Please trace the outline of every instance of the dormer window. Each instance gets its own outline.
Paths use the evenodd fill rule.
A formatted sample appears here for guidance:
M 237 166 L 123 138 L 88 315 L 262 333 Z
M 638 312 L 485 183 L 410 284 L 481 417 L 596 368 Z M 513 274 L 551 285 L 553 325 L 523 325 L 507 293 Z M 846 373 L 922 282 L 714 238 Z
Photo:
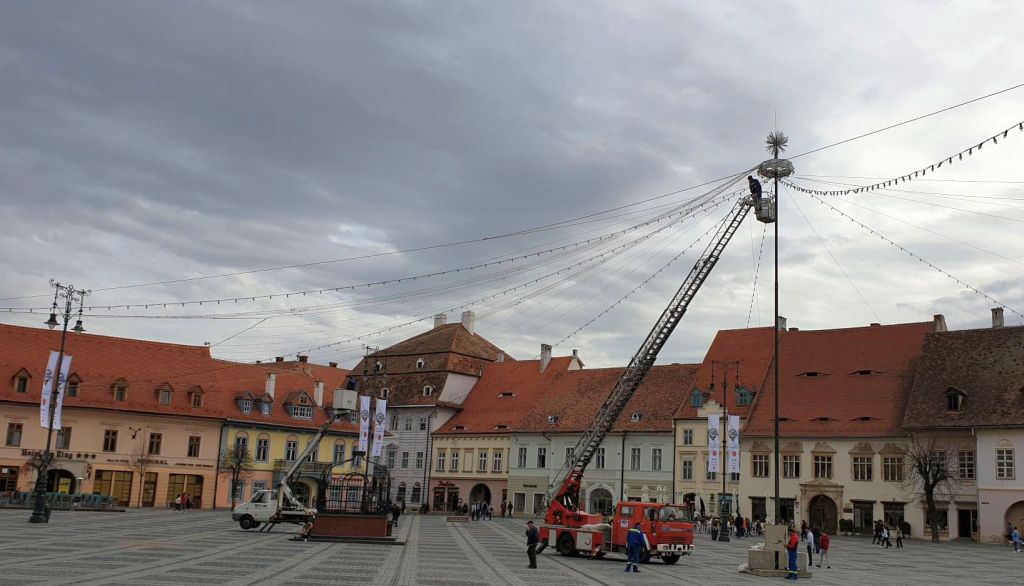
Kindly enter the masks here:
M 383 371 L 384 369 L 384 365 L 379 361 L 377 361 L 374 366 L 374 371 L 375 373 L 379 373 Z
M 869 376 L 875 374 L 880 374 L 880 372 L 869 369 L 863 369 L 857 370 L 848 374 L 851 376 Z
M 271 403 L 264 401 L 260 403 L 259 409 L 261 415 L 268 416 L 271 414 Z
M 194 408 L 201 408 L 203 405 L 203 392 L 194 390 L 190 394 L 190 405 Z
M 853 421 L 872 421 L 877 420 L 879 419 L 871 416 L 860 416 L 850 420 Z
M 965 399 L 967 394 L 963 391 L 954 387 L 950 387 L 946 392 L 947 406 L 947 411 L 957 412 L 962 410 Z
M 253 400 L 246 398 L 247 399 L 242 399 L 239 403 L 240 408 L 243 413 L 248 414 L 252 412 L 253 404 Z
M 159 401 L 160 405 L 165 406 L 170 406 L 172 402 L 173 391 L 168 388 L 164 388 L 159 391 Z
M 752 391 L 744 387 L 739 387 L 736 389 L 737 397 L 736 401 L 738 406 L 747 406 L 752 403 L 753 395 Z
M 308 405 L 302 405 L 296 404 L 291 406 L 291 413 L 293 417 L 297 418 L 308 419 L 312 419 L 313 415 L 313 410 L 312 406 Z
M 821 417 L 818 417 L 811 420 L 813 421 L 820 422 L 824 422 L 835 421 L 835 419 L 825 416 Z
M 467 428 L 463 425 L 455 425 L 450 429 L 455 430 L 464 430 Z
M 383 388 L 378 391 L 378 397 L 381 399 L 387 399 L 389 395 L 390 391 L 388 388 Z
M 631 414 L 630 420 L 632 423 L 636 423 L 641 421 L 642 417 L 642 413 L 638 412 L 635 412 Z
M 112 386 L 113 397 L 115 401 L 122 402 L 126 400 L 127 396 L 127 386 L 126 382 L 122 379 L 118 379 Z
M 496 430 L 504 430 L 508 428 L 508 426 L 504 424 L 497 424 L 495 427 Z
M 429 385 L 425 385 L 422 389 L 423 396 L 427 397 L 432 396 L 432 395 L 434 391 L 434 387 L 428 384 Z
M 703 393 L 695 387 L 691 393 L 690 400 L 691 406 L 697 408 L 703 407 L 704 401 Z
M 31 376 L 26 369 L 22 368 L 14 377 L 14 390 L 18 393 L 27 393 Z
M 828 376 L 828 373 L 817 371 L 807 371 L 799 374 L 798 376 L 806 378 L 813 378 L 825 376 Z
M 514 397 L 514 393 L 510 391 L 505 391 L 507 392 L 501 392 L 496 395 L 500 398 L 509 398 Z
M 421 358 L 422 359 L 417 359 L 416 363 L 416 368 L 419 369 L 423 369 L 425 366 L 425 361 Z
M 556 415 L 549 415 L 547 418 L 547 422 L 550 424 L 556 424 L 560 418 Z
M 77 373 L 73 373 L 68 379 L 66 391 L 66 396 L 71 397 L 77 397 L 79 390 L 79 385 L 81 384 L 81 380 Z

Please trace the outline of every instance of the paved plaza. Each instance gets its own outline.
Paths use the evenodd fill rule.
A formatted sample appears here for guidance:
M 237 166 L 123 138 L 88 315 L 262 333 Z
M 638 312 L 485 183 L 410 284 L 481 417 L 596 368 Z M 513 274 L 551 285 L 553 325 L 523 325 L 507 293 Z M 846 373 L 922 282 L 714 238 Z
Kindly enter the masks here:
M 699 535 L 696 554 L 670 567 L 655 561 L 643 566 L 641 574 L 623 574 L 620 561 L 565 558 L 548 551 L 541 555 L 537 571 L 526 568 L 522 521 L 506 519 L 466 523 L 446 523 L 442 516 L 403 516 L 399 534 L 407 544 L 396 546 L 289 541 L 290 527 L 269 534 L 241 531 L 226 512 L 194 512 L 186 514 L 152 510 L 117 513 L 55 512 L 49 525 L 27 524 L 28 511 L 0 509 L 0 584 L 5 585 L 156 585 L 179 584 L 228 585 L 262 584 L 319 585 L 522 585 L 553 584 L 558 586 L 640 584 L 760 584 L 783 581 L 740 574 L 736 571 L 753 539 L 734 540 L 728 544 L 714 543 Z M 909 541 L 905 551 L 881 551 L 863 538 L 834 538 L 832 570 L 814 568 L 813 582 L 824 584 L 855 584 L 1004 585 L 1019 582 L 1024 575 L 1024 554 L 1015 555 L 1004 547 L 965 543 L 937 544 Z

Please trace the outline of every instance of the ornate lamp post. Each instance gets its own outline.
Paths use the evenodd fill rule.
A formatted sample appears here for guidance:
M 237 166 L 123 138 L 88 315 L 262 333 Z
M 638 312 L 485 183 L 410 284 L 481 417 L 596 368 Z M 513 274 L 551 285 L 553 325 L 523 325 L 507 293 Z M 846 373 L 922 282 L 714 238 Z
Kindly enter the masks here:
M 47 523 L 49 519 L 46 504 L 47 473 L 52 456 L 51 452 L 54 418 L 60 391 L 66 382 L 60 374 L 63 366 L 65 345 L 68 328 L 73 313 L 72 308 L 75 301 L 79 303 L 76 322 L 72 330 L 76 333 L 84 332 L 82 317 L 84 299 L 91 291 L 75 289 L 73 285 L 64 285 L 51 279 L 50 284 L 56 289 L 50 317 L 45 323 L 51 330 L 59 325 L 58 312 L 63 323 L 59 353 L 54 372 L 46 374 L 47 380 L 56 376 L 57 380 L 50 388 L 47 421 L 47 437 L 44 451 L 39 460 L 38 471 L 34 492 L 34 506 L 32 514 L 29 519 L 29 523 Z M 57 304 L 60 299 L 64 299 L 64 307 L 62 311 Z

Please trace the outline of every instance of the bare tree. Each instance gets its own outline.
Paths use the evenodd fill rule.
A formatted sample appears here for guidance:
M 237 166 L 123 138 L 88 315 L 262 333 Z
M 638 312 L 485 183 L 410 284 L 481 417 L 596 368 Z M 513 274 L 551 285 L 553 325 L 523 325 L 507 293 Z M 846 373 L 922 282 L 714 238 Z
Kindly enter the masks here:
M 939 526 L 935 495 L 943 493 L 953 495 L 957 488 L 957 477 L 954 471 L 957 465 L 955 451 L 948 449 L 934 437 L 916 436 L 908 447 L 905 455 L 910 474 L 906 478 L 907 482 L 924 495 L 926 506 L 926 521 L 931 531 L 931 542 L 939 542 Z
M 220 466 L 221 470 L 228 471 L 231 476 L 230 492 L 231 506 L 232 510 L 236 507 L 236 500 L 237 488 L 239 480 L 247 471 L 253 462 L 249 454 L 247 447 L 236 445 L 225 448 L 221 454 L 220 459 Z

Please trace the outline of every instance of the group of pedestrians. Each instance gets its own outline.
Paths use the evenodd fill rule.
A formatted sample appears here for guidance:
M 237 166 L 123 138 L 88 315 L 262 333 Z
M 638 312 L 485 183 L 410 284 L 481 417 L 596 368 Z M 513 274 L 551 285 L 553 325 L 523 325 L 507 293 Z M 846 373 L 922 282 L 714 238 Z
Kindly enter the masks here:
M 798 553 L 801 542 L 805 544 L 808 556 L 808 567 L 813 564 L 814 555 L 817 554 L 818 560 L 816 567 L 820 568 L 824 562 L 826 568 L 831 568 L 829 552 L 831 537 L 819 527 L 810 528 L 804 521 L 799 534 L 793 525 L 789 526 L 786 548 L 788 557 L 787 579 L 794 580 L 798 579 Z
M 747 517 L 732 515 L 724 526 L 729 535 L 737 537 L 759 536 L 763 535 L 763 522 L 759 519 L 752 520 Z M 718 540 L 719 536 L 723 529 L 720 517 L 714 517 L 701 515 L 695 518 L 693 522 L 696 531 L 708 534 L 712 540 Z
M 895 548 L 899 549 L 903 549 L 903 540 L 904 534 L 902 529 L 897 523 L 892 526 L 880 520 L 875 522 L 874 527 L 872 544 L 878 544 L 881 549 L 888 549 L 893 547 L 892 540 L 894 537 L 896 542 Z
M 174 510 L 177 512 L 187 512 L 192 505 L 192 499 L 190 494 L 186 492 L 181 492 L 174 500 Z

